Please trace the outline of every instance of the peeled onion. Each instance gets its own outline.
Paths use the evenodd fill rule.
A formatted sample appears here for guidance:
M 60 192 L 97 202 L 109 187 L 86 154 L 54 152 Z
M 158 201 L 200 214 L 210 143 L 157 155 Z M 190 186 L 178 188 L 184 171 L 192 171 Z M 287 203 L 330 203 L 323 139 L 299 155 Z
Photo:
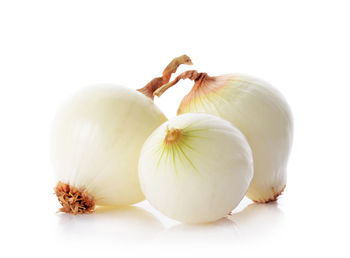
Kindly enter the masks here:
M 246 137 L 253 151 L 254 167 L 254 176 L 246 196 L 255 201 L 264 203 L 277 200 L 275 199 L 282 193 L 286 185 L 287 175 L 287 165 L 289 154 L 291 149 L 293 134 L 293 125 L 291 111 L 284 97 L 274 88 L 266 82 L 250 76 L 238 74 L 233 74 L 211 77 L 204 73 L 199 73 L 196 71 L 187 71 L 180 75 L 173 81 L 157 89 L 154 94 L 159 96 L 170 87 L 176 84 L 179 80 L 188 78 L 194 80 L 195 84 L 189 94 L 184 97 L 178 109 L 178 114 L 203 112 L 219 116 L 229 121 L 239 129 Z
M 230 123 L 218 117 L 207 114 L 184 114 L 176 117 L 164 123 L 152 133 L 145 143 L 142 149 L 139 162 L 139 175 L 141 187 L 148 201 L 157 209 L 167 216 L 176 220 L 187 223 L 203 223 L 217 220 L 225 216 L 234 209 L 245 195 L 253 175 L 253 163 L 251 150 L 243 134 Z
M 55 119 L 51 141 L 52 160 L 58 183 L 55 190 L 65 212 L 77 214 L 92 211 L 95 205 L 124 205 L 136 203 L 145 199 L 139 184 L 137 173 L 137 164 L 141 148 L 144 142 L 154 129 L 167 120 L 161 111 L 154 105 L 153 101 L 137 91 L 114 85 L 98 85 L 80 91 L 63 105 Z
M 172 73 L 176 72 L 179 65 L 184 64 L 192 65 L 191 59 L 185 54 L 172 60 L 164 70 L 162 76 L 152 80 L 143 88 L 139 90 L 142 94 L 136 91 L 115 85 L 98 85 L 80 91 L 63 105 L 55 118 L 51 140 L 51 151 L 52 161 L 58 182 L 55 188 L 55 192 L 62 206 L 61 211 L 74 214 L 89 213 L 94 211 L 95 205 L 126 205 L 136 203 L 145 199 L 139 184 L 137 172 L 137 165 L 141 148 L 144 142 L 154 129 L 167 120 L 161 111 L 153 103 L 153 95 L 148 92 L 149 89 L 156 89 L 163 84 L 169 82 Z

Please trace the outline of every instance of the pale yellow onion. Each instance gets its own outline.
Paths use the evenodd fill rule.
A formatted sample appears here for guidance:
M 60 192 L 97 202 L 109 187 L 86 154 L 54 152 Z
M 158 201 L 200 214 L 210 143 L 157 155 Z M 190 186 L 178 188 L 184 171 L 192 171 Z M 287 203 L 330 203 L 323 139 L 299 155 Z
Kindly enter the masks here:
M 96 205 L 124 205 L 136 203 L 144 199 L 139 183 L 137 173 L 137 165 L 140 151 L 144 142 L 154 129 L 164 122 L 166 118 L 160 110 L 154 105 L 153 101 L 136 91 L 115 85 L 98 85 L 80 91 L 62 106 L 55 119 L 51 141 L 51 154 L 57 180 L 79 190 L 88 194 L 94 201 Z M 85 209 L 75 205 L 72 209 Z M 60 190 L 64 191 L 62 184 Z
M 156 89 L 164 83 L 168 82 L 172 73 L 176 72 L 179 65 L 184 64 L 192 64 L 191 60 L 186 54 L 172 60 L 164 70 L 162 76 L 154 79 L 143 88 L 139 90 L 142 94 L 136 91 L 115 85 L 99 85 L 82 90 L 65 103 L 56 116 L 51 139 L 51 155 L 58 182 L 55 188 L 55 192 L 62 206 L 61 211 L 74 214 L 89 213 L 93 211 L 96 205 L 124 205 L 136 203 L 143 200 L 144 196 L 140 188 L 137 173 L 137 165 L 140 151 L 144 142 L 154 129 L 167 119 L 153 103 L 153 95 L 149 93 L 148 89 Z
M 160 95 L 168 88 L 174 85 L 181 79 L 190 79 L 195 80 L 195 84 L 189 94 L 184 97 L 178 110 L 178 114 L 198 112 L 204 112 L 219 116 L 233 123 L 246 137 L 253 151 L 254 167 L 254 176 L 246 196 L 257 202 L 267 202 L 276 200 L 286 186 L 287 174 L 287 163 L 292 144 L 293 132 L 293 123 L 290 109 L 284 97 L 274 88 L 266 82 L 250 76 L 238 74 L 232 74 L 214 77 L 210 77 L 205 73 L 199 73 L 195 71 L 187 71 L 180 75 L 172 82 L 158 89 L 154 95 Z
M 170 218 L 186 223 L 201 223 L 215 221 L 225 216 L 237 206 L 246 193 L 253 174 L 253 163 L 251 150 L 243 134 L 229 122 L 213 115 L 205 114 L 184 114 L 176 117 L 163 124 L 152 133 L 143 146 L 139 162 L 139 173 L 140 183 L 147 200 L 157 209 Z

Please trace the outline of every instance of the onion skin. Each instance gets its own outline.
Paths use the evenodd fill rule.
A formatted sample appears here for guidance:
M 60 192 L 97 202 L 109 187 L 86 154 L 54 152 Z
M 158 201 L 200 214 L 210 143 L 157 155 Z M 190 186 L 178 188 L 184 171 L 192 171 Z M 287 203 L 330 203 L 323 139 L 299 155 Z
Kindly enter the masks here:
M 207 114 L 185 114 L 173 118 L 156 129 L 146 141 L 142 149 L 139 162 L 139 173 L 140 183 L 147 200 L 157 209 L 170 218 L 186 223 L 205 223 L 215 221 L 225 216 L 236 207 L 246 193 L 253 175 L 253 163 L 251 150 L 243 134 L 230 123 L 218 117 Z
M 199 112 L 203 112 L 219 116 L 233 123 L 246 137 L 253 151 L 254 167 L 254 176 L 246 196 L 254 201 L 264 203 L 277 200 L 277 198 L 283 191 L 286 185 L 287 175 L 286 171 L 288 159 L 292 144 L 293 134 L 293 123 L 290 109 L 285 99 L 279 92 L 266 82 L 250 76 L 238 74 L 233 74 L 214 77 L 210 77 L 205 74 L 201 74 L 196 78 L 196 82 L 190 93 L 184 97 L 178 110 L 178 114 Z
M 99 85 L 81 91 L 65 103 L 55 118 L 51 140 L 51 152 L 52 160 L 56 173 L 58 182 L 54 190 L 57 197 L 62 206 L 61 211 L 74 214 L 92 213 L 96 205 L 124 205 L 136 203 L 144 199 L 139 183 L 137 173 L 137 162 L 142 145 L 146 139 L 156 127 L 167 119 L 153 103 L 153 92 L 169 81 L 171 76 L 181 64 L 192 65 L 191 59 L 186 54 L 173 59 L 164 69 L 161 77 L 154 78 L 144 87 L 136 91 L 113 85 Z
M 57 180 L 92 197 L 95 205 L 124 205 L 133 204 L 141 201 L 145 198 L 140 187 L 137 172 L 137 167 L 140 151 L 144 142 L 154 129 L 167 120 L 163 114 L 155 105 L 152 100 L 134 90 L 114 85 L 97 85 L 80 91 L 62 106 L 55 118 L 51 139 L 51 156 Z

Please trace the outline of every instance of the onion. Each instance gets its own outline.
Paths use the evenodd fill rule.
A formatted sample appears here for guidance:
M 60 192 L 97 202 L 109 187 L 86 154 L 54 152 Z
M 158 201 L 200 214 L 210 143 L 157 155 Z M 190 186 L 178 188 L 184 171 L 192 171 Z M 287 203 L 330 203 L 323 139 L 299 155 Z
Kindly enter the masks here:
M 280 93 L 269 84 L 261 80 L 246 75 L 234 74 L 212 77 L 209 76 L 205 73 L 199 73 L 196 71 L 188 71 L 181 74 L 173 81 L 157 89 L 153 94 L 159 96 L 170 87 L 174 85 L 181 79 L 190 79 L 196 81 L 189 94 L 184 97 L 178 110 L 178 114 L 200 112 L 204 112 L 219 116 L 233 123 L 246 137 L 253 151 L 254 167 L 254 176 L 248 191 L 247 196 L 256 202 L 266 202 L 275 201 L 285 188 L 287 179 L 286 170 L 288 158 L 291 149 L 293 134 L 293 126 L 291 113 L 288 104 Z
M 253 174 L 253 163 L 251 150 L 243 134 L 230 123 L 218 117 L 206 114 L 184 114 L 176 117 L 163 124 L 152 133 L 143 146 L 139 162 L 139 176 L 141 187 L 148 201 L 157 209 L 169 217 L 185 223 L 203 223 L 217 220 L 225 216 L 236 207 L 246 193 Z
M 51 140 L 51 151 L 52 161 L 58 182 L 55 188 L 55 192 L 62 207 L 61 211 L 76 214 L 93 212 L 95 205 L 126 205 L 136 203 L 145 199 L 139 184 L 137 172 L 137 165 L 141 148 L 144 142 L 154 129 L 167 120 L 163 113 L 155 106 L 152 100 L 137 91 L 114 85 L 98 85 L 80 91 L 63 105 L 55 118 Z M 184 55 L 173 60 L 164 71 L 162 76 L 151 81 L 146 87 L 155 89 L 164 83 L 169 81 L 171 73 L 175 72 L 179 64 L 191 64 L 190 59 Z

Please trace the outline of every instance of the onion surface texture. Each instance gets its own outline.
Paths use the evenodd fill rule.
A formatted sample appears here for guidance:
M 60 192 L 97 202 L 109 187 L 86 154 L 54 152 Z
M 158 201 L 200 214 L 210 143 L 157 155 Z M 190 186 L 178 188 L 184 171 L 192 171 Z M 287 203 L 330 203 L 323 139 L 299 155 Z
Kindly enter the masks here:
M 63 207 L 62 211 L 74 214 L 92 212 L 95 205 L 125 205 L 139 202 L 144 199 L 139 183 L 137 173 L 137 165 L 141 148 L 144 142 L 154 129 L 167 120 L 163 113 L 156 107 L 153 101 L 135 90 L 113 85 L 98 85 L 83 90 L 79 92 L 65 103 L 59 111 L 55 119 L 53 129 L 51 141 L 51 154 L 58 184 L 55 189 L 57 195 Z
M 152 133 L 145 143 L 142 149 L 139 162 L 139 176 L 142 189 L 148 201 L 157 209 L 170 218 L 186 223 L 203 223 L 215 221 L 225 216 L 236 207 L 245 195 L 253 175 L 253 163 L 251 149 L 243 134 L 229 122 L 215 116 L 207 114 L 184 114 L 176 117 L 163 124 Z
M 229 121 L 239 129 L 246 137 L 253 151 L 254 167 L 254 176 L 246 196 L 255 201 L 263 203 L 275 201 L 285 188 L 287 177 L 287 164 L 292 144 L 293 134 L 293 123 L 290 109 L 284 97 L 274 88 L 266 82 L 250 76 L 239 74 L 232 74 L 212 77 L 202 73 L 193 70 L 182 73 L 173 81 L 157 89 L 153 94 L 159 96 L 166 90 L 177 83 L 181 79 L 190 79 L 195 81 L 193 88 L 183 99 L 178 110 L 178 114 L 203 112 L 219 116 Z
M 140 187 L 137 172 L 137 165 L 141 149 L 144 142 L 154 129 L 167 120 L 163 114 L 155 105 L 153 101 L 153 91 L 169 81 L 172 74 L 176 72 L 177 68 L 183 64 L 191 65 L 192 61 L 186 54 L 173 59 L 166 67 L 161 76 L 153 79 L 144 87 L 137 91 L 119 86 L 113 85 L 99 85 L 82 90 L 65 103 L 59 111 L 55 119 L 51 139 L 51 155 L 58 182 L 55 188 L 55 193 L 62 206 L 61 211 L 74 214 L 92 213 L 97 205 L 124 205 L 133 204 L 143 200 L 144 196 Z

